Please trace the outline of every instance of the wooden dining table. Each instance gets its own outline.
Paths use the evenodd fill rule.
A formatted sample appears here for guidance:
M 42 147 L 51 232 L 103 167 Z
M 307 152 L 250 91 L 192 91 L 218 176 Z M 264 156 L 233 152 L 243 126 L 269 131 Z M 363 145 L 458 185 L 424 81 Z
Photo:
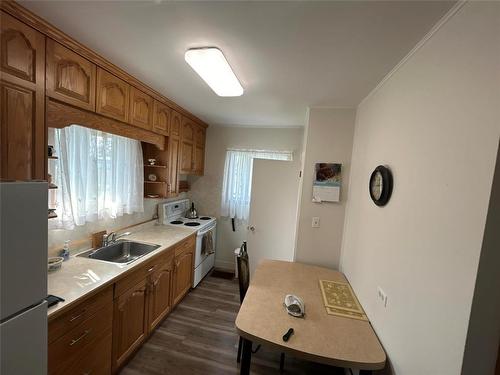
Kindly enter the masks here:
M 371 374 L 373 370 L 385 368 L 386 355 L 369 321 L 360 320 L 327 314 L 318 280 L 347 282 L 346 277 L 340 272 L 330 269 L 293 262 L 265 260 L 258 265 L 253 275 L 247 292 L 236 319 L 236 328 L 243 341 L 240 374 L 247 375 L 250 371 L 252 348 L 253 343 L 273 348 L 293 356 L 320 363 L 346 368 L 360 369 L 360 374 Z M 305 305 L 305 318 L 299 318 L 289 315 L 284 307 L 284 299 L 286 294 L 293 294 L 301 298 Z M 283 336 L 291 327 L 295 331 L 286 343 Z

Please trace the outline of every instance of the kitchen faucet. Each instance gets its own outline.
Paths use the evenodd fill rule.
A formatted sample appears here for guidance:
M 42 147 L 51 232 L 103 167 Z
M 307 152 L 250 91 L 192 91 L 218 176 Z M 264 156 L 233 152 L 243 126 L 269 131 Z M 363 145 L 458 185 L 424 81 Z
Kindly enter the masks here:
M 131 234 L 131 232 L 127 232 L 120 234 L 115 233 L 117 232 L 112 232 L 108 234 L 104 234 L 102 238 L 102 247 L 107 246 L 117 241 L 118 239 Z

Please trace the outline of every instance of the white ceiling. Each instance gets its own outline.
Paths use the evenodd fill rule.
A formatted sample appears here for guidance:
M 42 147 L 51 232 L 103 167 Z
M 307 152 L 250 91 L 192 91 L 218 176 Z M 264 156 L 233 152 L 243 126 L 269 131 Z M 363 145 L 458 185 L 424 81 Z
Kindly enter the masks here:
M 454 2 L 425 1 L 380 2 L 376 1 L 298 2 L 207 2 L 173 2 L 157 0 L 150 1 L 19 1 L 24 5 L 67 33 L 212 125 L 241 126 L 300 126 L 304 124 L 307 106 L 353 107 L 357 105 L 376 85 L 415 45 L 450 8 Z M 217 46 L 223 51 L 245 89 L 244 95 L 236 98 L 220 98 L 198 77 L 184 61 L 185 49 L 201 46 Z

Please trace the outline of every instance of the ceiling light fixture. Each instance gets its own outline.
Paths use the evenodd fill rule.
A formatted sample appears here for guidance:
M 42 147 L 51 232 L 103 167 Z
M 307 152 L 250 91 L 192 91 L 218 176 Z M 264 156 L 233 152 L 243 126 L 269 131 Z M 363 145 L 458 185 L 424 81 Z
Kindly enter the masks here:
M 213 47 L 207 48 L 198 48 L 190 49 L 185 52 L 185 60 L 191 67 L 210 87 L 218 96 L 227 97 L 241 96 L 244 90 L 230 66 L 225 57 L 220 49 Z

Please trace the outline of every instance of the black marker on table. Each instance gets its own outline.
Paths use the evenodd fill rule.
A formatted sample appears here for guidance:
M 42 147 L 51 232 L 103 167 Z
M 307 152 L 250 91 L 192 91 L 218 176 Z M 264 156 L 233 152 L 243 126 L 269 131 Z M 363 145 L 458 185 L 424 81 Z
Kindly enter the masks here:
M 284 334 L 286 335 L 283 335 L 283 341 L 287 342 L 291 336 L 294 332 L 294 330 L 295 329 L 291 328 Z

